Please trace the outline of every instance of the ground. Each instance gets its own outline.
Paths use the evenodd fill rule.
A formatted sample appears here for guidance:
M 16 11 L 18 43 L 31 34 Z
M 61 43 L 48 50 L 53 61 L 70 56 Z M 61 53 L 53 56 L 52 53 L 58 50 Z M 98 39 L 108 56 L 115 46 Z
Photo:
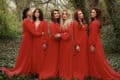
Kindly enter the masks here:
M 15 63 L 16 57 L 17 57 L 20 44 L 21 38 L 16 38 L 18 39 L 10 40 L 0 40 L 0 67 L 3 66 L 9 67 L 13 67 Z M 113 68 L 114 69 L 118 72 L 120 72 L 120 53 L 113 53 L 115 54 L 111 53 L 113 54 L 106 54 L 108 60 L 110 64 Z M 0 74 L 0 80 L 7 80 L 9 79 L 5 76 L 7 75 Z M 19 79 L 15 77 L 16 78 L 11 79 L 14 80 L 29 80 L 24 77 L 20 79 Z M 32 79 L 30 80 L 35 80 L 33 79 Z

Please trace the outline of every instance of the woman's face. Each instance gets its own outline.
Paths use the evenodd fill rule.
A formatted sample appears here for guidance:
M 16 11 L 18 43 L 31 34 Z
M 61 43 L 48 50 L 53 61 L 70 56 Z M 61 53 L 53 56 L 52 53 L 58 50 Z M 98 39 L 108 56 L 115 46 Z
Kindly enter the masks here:
M 27 11 L 27 16 L 32 16 L 32 14 L 33 14 L 31 9 L 29 9 L 28 13 Z
M 64 20 L 68 19 L 69 15 L 65 10 L 62 14 L 62 19 Z
M 54 13 L 53 14 L 55 19 L 61 18 L 60 17 L 60 15 L 58 11 L 54 11 Z
M 91 10 L 91 17 L 94 18 L 95 18 L 97 14 L 95 10 L 93 10 L 95 9 Z
M 39 18 L 40 15 L 38 10 L 36 10 L 34 14 L 36 18 Z
M 84 15 L 82 11 L 78 11 L 78 17 L 79 19 L 83 19 L 84 17 Z

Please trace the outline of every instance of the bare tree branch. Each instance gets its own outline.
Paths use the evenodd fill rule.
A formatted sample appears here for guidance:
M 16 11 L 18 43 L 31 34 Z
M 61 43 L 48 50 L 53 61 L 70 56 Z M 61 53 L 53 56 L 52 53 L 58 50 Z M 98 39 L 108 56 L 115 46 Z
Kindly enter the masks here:
M 53 0 L 42 1 L 40 0 L 33 0 L 33 2 L 37 2 L 39 4 L 46 4 L 50 2 L 51 1 Z

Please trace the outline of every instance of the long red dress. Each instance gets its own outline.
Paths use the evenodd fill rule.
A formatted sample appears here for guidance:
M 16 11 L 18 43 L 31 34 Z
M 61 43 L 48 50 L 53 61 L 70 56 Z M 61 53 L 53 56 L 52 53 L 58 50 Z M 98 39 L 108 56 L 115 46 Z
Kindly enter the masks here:
M 74 52 L 73 59 L 73 77 L 76 78 L 81 79 L 79 80 L 84 80 L 88 75 L 88 41 L 87 26 L 85 24 L 80 27 L 77 21 L 74 21 L 73 25 L 74 29 L 74 44 L 75 46 L 79 45 L 80 47 L 80 51 L 79 52 L 75 50 Z
M 32 60 L 33 46 L 33 36 L 38 36 L 42 35 L 38 33 L 36 32 L 35 32 L 33 24 L 29 19 L 25 19 L 23 22 L 23 34 L 21 43 L 19 53 L 17 58 L 16 63 L 14 68 L 10 69 L 3 67 L 2 70 L 3 71 L 7 74 L 9 78 L 10 78 L 15 75 L 18 76 L 25 74 L 23 75 L 29 75 L 31 72 L 32 74 L 31 69 L 32 63 L 31 58 Z
M 105 55 L 104 52 L 102 45 L 101 39 L 100 36 L 100 22 L 97 20 L 95 20 L 91 22 L 90 25 L 90 29 L 89 44 L 89 49 L 90 49 L 91 44 L 92 45 L 95 47 L 95 51 L 93 52 L 90 51 L 92 50 L 89 50 L 89 65 L 91 66 L 89 66 L 90 76 L 94 78 L 101 78 L 103 80 L 120 80 L 120 74 L 119 74 L 113 70 L 109 64 Z
M 65 80 L 71 80 L 72 78 L 72 63 L 73 49 L 73 38 L 72 40 L 73 37 L 72 36 L 73 28 L 71 23 L 68 23 L 68 27 L 64 29 L 61 28 L 61 34 L 60 47 L 60 51 L 59 62 L 60 60 L 59 65 L 59 75 L 61 78 L 65 78 Z
M 42 20 L 38 26 L 38 28 L 34 30 L 36 30 L 36 32 L 41 33 L 45 33 L 41 36 L 34 36 L 33 39 L 33 49 L 32 62 L 33 60 L 32 65 L 33 73 L 35 73 L 39 74 L 41 71 L 44 63 L 45 57 L 47 53 L 47 49 L 45 49 L 43 48 L 43 44 L 47 44 L 46 45 L 48 44 L 47 39 L 48 41 L 48 29 L 47 22 L 44 20 Z M 34 25 L 35 27 L 35 24 Z
M 53 77 L 57 77 L 56 76 L 58 72 L 58 62 L 59 48 L 60 40 L 55 38 L 55 35 L 58 33 L 60 33 L 60 27 L 58 23 L 51 22 L 49 28 L 50 26 L 50 36 L 48 46 L 48 53 L 47 53 L 45 62 L 44 67 L 40 74 L 39 78 L 41 79 L 45 79 Z

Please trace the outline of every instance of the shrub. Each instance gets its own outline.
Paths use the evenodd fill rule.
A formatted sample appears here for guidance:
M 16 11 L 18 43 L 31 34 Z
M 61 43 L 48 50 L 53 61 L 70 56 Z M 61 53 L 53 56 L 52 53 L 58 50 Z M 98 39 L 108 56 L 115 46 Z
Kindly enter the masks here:
M 11 39 L 17 37 L 18 33 L 18 27 L 20 26 L 19 21 L 18 21 L 16 16 L 12 13 L 8 12 L 10 13 L 4 13 L 4 11 L 0 11 L 0 39 L 10 38 Z

